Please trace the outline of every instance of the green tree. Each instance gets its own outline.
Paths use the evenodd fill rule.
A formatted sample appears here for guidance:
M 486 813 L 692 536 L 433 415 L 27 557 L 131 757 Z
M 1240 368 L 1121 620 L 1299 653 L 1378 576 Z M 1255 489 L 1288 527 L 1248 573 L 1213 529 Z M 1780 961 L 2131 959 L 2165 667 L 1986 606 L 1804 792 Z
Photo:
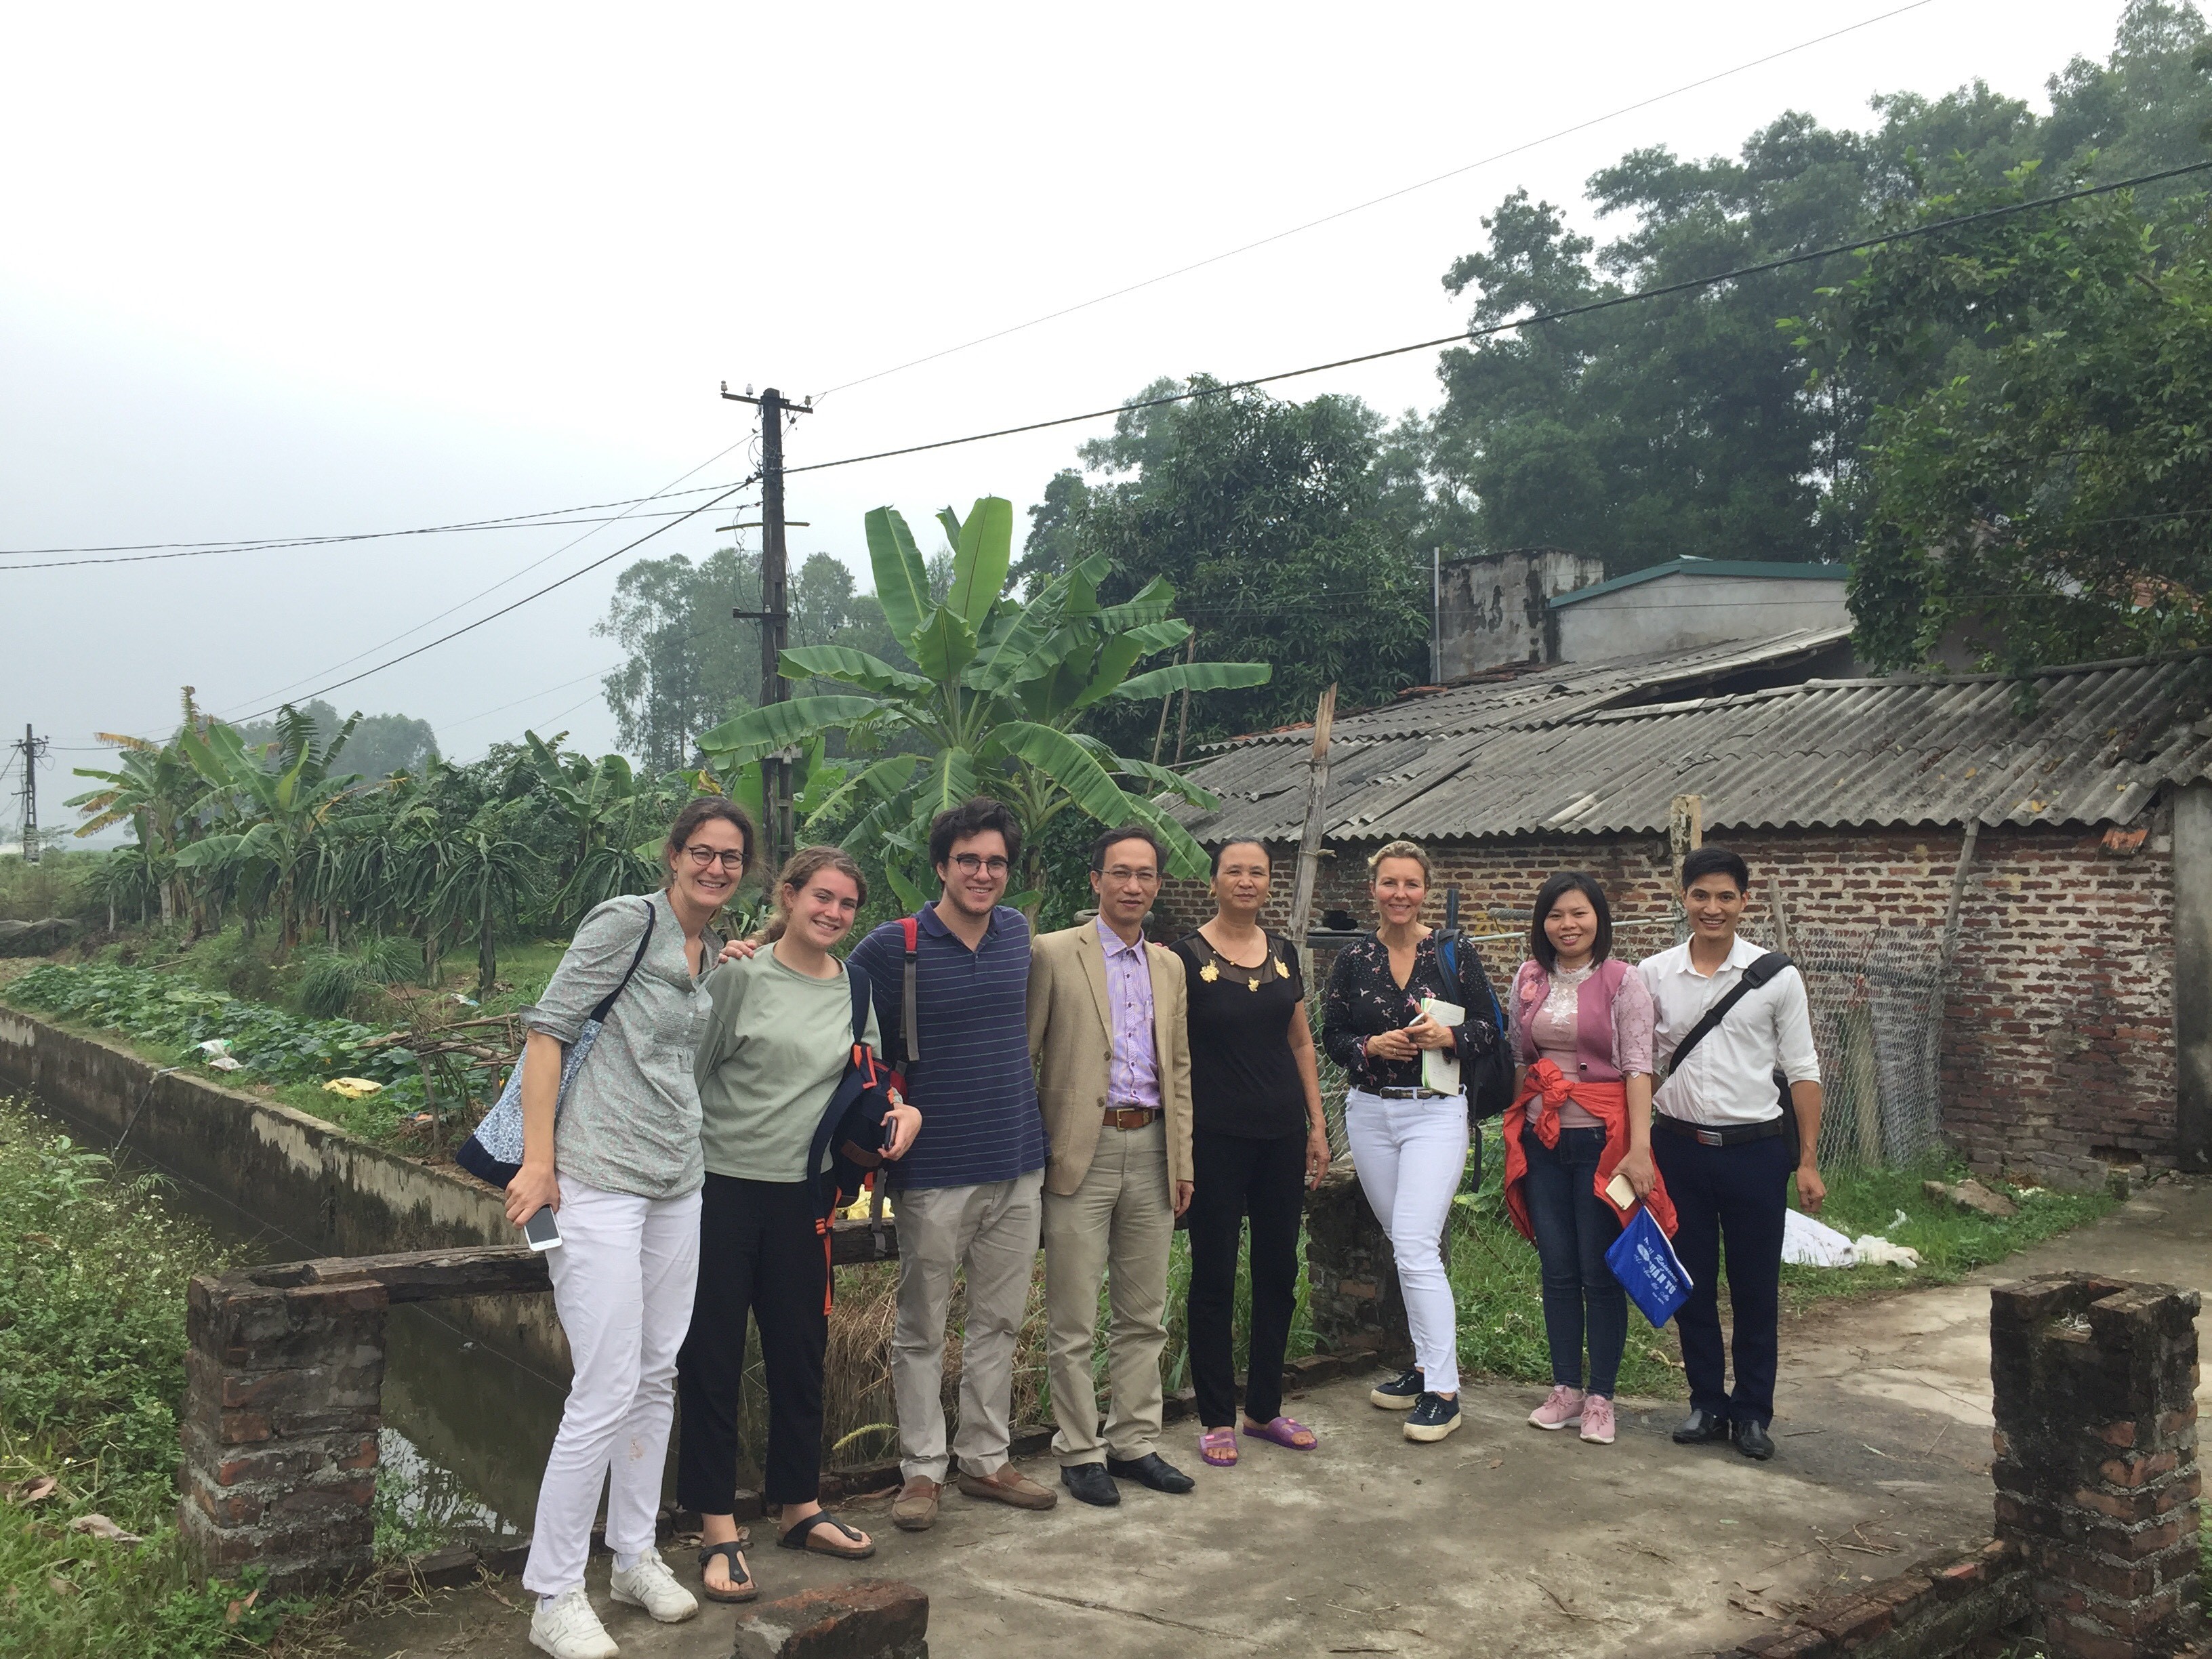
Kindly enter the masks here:
M 496 981 L 498 934 L 512 926 L 526 908 L 542 874 L 532 850 L 512 834 L 513 805 L 496 805 L 484 809 L 441 850 L 440 878 L 432 896 L 432 907 L 441 920 L 463 937 L 474 933 L 477 950 L 477 995 L 489 996 Z
M 1298 404 L 1251 389 L 1225 389 L 1202 375 L 1188 383 L 1155 382 L 1133 404 L 1187 388 L 1201 394 L 1176 404 L 1124 409 L 1112 435 L 1085 445 L 1080 456 L 1091 475 L 1060 473 L 1036 509 L 1020 575 L 1033 583 L 1103 558 L 1111 568 L 1099 586 L 1102 599 L 1122 601 L 1161 579 L 1210 653 L 1273 663 L 1276 672 L 1265 684 L 1212 696 L 1193 713 L 1193 738 L 1217 737 L 1308 718 L 1322 688 L 1338 682 L 1346 704 L 1383 702 L 1427 672 L 1429 556 L 1407 545 L 1423 499 L 1419 476 L 1385 471 L 1382 420 L 1358 400 L 1328 395 Z M 1153 753 L 1162 711 L 1117 702 L 1095 716 L 1097 732 L 1128 752 Z
M 417 772 L 439 751 L 434 731 L 428 721 L 395 714 L 365 716 L 356 711 L 347 749 L 348 763 L 367 781 L 377 782 L 398 771 Z M 313 720 L 319 735 L 326 738 L 338 730 L 342 722 L 333 706 L 320 698 L 304 704 L 302 712 Z M 239 726 L 239 732 L 249 747 L 263 746 L 278 741 L 279 732 L 274 722 L 249 722 Z
M 2212 643 L 2212 242 L 2202 196 L 2173 199 L 2151 219 L 2124 192 L 1877 248 L 1834 300 L 1819 333 L 1838 374 L 1869 361 L 1925 389 L 1877 409 L 1869 430 L 1862 510 L 1867 526 L 1850 587 L 1861 654 L 1883 665 L 1913 665 L 1934 655 L 1950 635 L 1979 645 L 1991 662 L 2010 670 Z M 2049 191 L 2025 168 L 2002 189 L 1929 198 L 1911 216 L 1936 220 Z
M 1005 800 L 1022 819 L 1029 841 L 1021 881 L 1032 911 L 1038 901 L 1042 836 L 1071 811 L 1104 823 L 1145 821 L 1164 837 L 1178 874 L 1203 873 L 1206 854 L 1152 798 L 1157 790 L 1203 803 L 1212 799 L 1169 770 L 1122 755 L 1081 727 L 1090 714 L 1109 702 L 1142 704 L 1180 690 L 1215 691 L 1265 684 L 1270 671 L 1265 663 L 1180 662 L 1131 677 L 1139 661 L 1182 647 L 1191 629 L 1170 616 L 1175 591 L 1158 577 L 1123 603 L 1103 605 L 1098 591 L 1108 562 L 1095 556 L 1042 582 L 1026 602 L 1010 596 L 1012 507 L 996 497 L 978 500 L 963 522 L 946 510 L 939 516 L 956 549 L 945 592 L 933 596 L 930 573 L 902 515 L 883 507 L 866 515 L 867 538 L 882 608 L 915 672 L 847 646 L 799 647 L 783 654 L 787 675 L 836 682 L 862 693 L 805 696 L 745 713 L 705 735 L 702 744 L 723 776 L 772 753 L 840 731 L 851 754 L 878 756 L 856 769 L 809 815 L 809 826 L 846 825 L 845 842 L 879 855 L 902 904 L 919 905 L 925 891 L 927 825 L 938 811 L 981 792 Z M 898 739 L 921 752 L 880 752 Z

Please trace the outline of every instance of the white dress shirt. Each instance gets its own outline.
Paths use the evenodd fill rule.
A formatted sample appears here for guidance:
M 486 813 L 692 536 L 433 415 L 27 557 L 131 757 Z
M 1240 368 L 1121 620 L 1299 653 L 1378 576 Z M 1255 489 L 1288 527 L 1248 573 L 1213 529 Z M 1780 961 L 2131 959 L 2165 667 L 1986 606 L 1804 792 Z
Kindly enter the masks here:
M 1777 1093 L 1772 1074 L 1778 1068 L 1791 1083 L 1820 1080 L 1803 978 L 1793 965 L 1743 997 L 1654 1094 L 1655 1110 L 1692 1123 L 1723 1126 L 1770 1121 L 1776 1115 Z M 1715 1003 L 1735 987 L 1743 970 L 1765 952 L 1762 948 L 1738 936 L 1723 965 L 1709 977 L 1692 968 L 1688 943 L 1653 955 L 1638 965 L 1655 1006 L 1654 1060 L 1663 1070 L 1676 1048 Z

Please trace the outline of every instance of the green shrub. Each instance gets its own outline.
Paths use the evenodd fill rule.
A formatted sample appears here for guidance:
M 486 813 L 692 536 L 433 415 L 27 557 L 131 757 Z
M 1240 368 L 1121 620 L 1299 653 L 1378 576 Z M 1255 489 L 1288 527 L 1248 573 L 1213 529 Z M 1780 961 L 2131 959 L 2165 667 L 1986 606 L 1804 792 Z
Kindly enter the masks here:
M 300 1602 L 242 1605 L 249 1590 L 238 1585 L 190 1586 L 174 1521 L 179 1417 L 184 1392 L 185 1292 L 190 1275 L 221 1267 L 224 1255 L 204 1230 L 162 1210 L 153 1177 L 116 1179 L 107 1159 L 48 1129 L 20 1103 L 0 1098 L 0 1485 L 53 1477 L 57 1488 L 40 1501 L 0 1510 L 0 1582 L 9 1586 L 0 1626 L 0 1655 L 10 1659 L 194 1659 L 265 1644 Z M 111 1542 L 67 1529 L 75 1517 L 101 1513 L 143 1542 Z
M 374 988 L 406 981 L 420 975 L 420 951 L 415 941 L 395 937 L 375 937 L 362 941 L 349 951 L 315 946 L 301 952 L 295 1000 L 301 1012 L 315 1018 L 333 1018 L 359 1012 L 365 993 Z

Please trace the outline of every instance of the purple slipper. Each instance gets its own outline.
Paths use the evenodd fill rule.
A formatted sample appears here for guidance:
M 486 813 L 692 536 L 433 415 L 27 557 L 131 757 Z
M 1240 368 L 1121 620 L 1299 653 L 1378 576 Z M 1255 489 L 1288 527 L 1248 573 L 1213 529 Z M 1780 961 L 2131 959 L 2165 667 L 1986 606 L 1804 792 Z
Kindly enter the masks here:
M 1242 1431 L 1246 1436 L 1264 1440 L 1291 1450 L 1303 1451 L 1314 1449 L 1317 1444 L 1317 1435 L 1304 1425 L 1285 1416 L 1278 1416 L 1259 1429 L 1246 1425 Z M 1308 1443 L 1301 1444 L 1294 1437 L 1302 1434 L 1314 1436 Z
M 1206 1430 L 1201 1434 L 1200 1443 L 1202 1460 L 1211 1466 L 1223 1468 L 1234 1466 L 1238 1458 L 1233 1431 L 1227 1428 Z

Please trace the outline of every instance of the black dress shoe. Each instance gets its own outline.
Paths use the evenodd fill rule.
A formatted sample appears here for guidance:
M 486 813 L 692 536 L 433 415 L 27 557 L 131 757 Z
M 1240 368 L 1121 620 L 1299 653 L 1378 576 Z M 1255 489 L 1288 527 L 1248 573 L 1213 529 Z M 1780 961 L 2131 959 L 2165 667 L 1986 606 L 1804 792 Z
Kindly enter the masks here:
M 1703 1409 L 1693 1409 L 1686 1419 L 1673 1431 L 1672 1439 L 1677 1444 L 1698 1444 L 1727 1440 L 1731 1437 L 1729 1419 Z
M 1749 1419 L 1736 1419 L 1734 1424 L 1733 1439 L 1736 1449 L 1741 1455 L 1755 1461 L 1766 1461 L 1774 1455 L 1775 1447 L 1765 1426 Z
M 1148 1487 L 1164 1493 L 1182 1494 L 1194 1490 L 1194 1480 L 1169 1463 L 1156 1452 L 1134 1460 L 1108 1458 L 1104 1469 L 1113 1478 L 1133 1480 Z
M 1105 1466 L 1098 1463 L 1086 1463 L 1062 1468 L 1061 1483 L 1077 1500 L 1103 1508 L 1120 1504 L 1121 1495 Z

